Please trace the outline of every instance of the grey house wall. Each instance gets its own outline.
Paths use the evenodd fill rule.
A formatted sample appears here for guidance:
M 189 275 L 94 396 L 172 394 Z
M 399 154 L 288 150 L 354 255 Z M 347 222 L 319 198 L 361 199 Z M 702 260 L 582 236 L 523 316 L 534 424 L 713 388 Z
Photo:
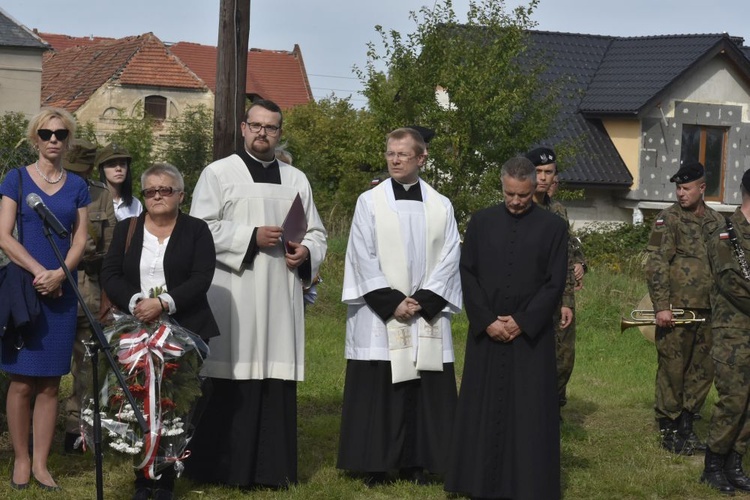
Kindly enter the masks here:
M 721 202 L 729 204 L 739 204 L 738 185 L 744 171 L 750 167 L 750 126 L 742 121 L 743 108 L 739 105 L 698 103 L 677 101 L 675 105 L 674 118 L 669 120 L 669 125 L 665 125 L 665 119 L 643 119 L 643 146 L 640 157 L 641 171 L 641 182 L 637 192 L 640 200 L 665 201 L 675 201 L 673 184 L 668 180 L 679 168 L 683 124 L 706 126 L 727 127 L 723 192 L 724 196 Z

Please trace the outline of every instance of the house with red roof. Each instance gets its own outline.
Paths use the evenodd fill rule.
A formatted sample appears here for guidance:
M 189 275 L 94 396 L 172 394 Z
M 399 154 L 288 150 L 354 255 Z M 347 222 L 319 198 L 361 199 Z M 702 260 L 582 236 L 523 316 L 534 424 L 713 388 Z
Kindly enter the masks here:
M 74 37 L 57 34 L 39 33 L 40 37 L 53 49 L 44 55 L 41 100 L 41 105 L 61 107 L 75 114 L 81 123 L 92 122 L 101 138 L 118 129 L 117 119 L 122 109 L 129 117 L 142 110 L 158 120 L 160 133 L 166 132 L 170 121 L 177 118 L 189 106 L 203 105 L 213 109 L 215 93 L 217 49 L 211 46 L 182 42 L 170 46 L 151 33 L 117 39 L 98 37 Z M 246 96 L 250 99 L 263 98 L 275 100 L 283 109 L 312 101 L 312 94 L 299 46 L 295 45 L 292 52 L 252 49 L 248 53 Z
M 314 100 L 299 45 L 295 44 L 292 51 L 268 50 L 252 48 L 248 54 L 246 72 L 246 96 L 252 100 L 258 98 L 269 99 L 275 102 L 283 109 L 307 103 Z M 179 42 L 169 47 L 171 52 L 177 56 L 208 85 L 212 92 L 215 92 L 216 78 L 217 47 L 185 42 Z
M 117 130 L 119 113 L 123 111 L 127 116 L 132 116 L 141 110 L 157 119 L 162 126 L 160 131 L 165 131 L 170 120 L 177 118 L 186 107 L 200 105 L 213 106 L 213 94 L 203 81 L 166 47 L 164 43 L 152 33 L 116 39 L 91 40 L 85 37 L 83 43 L 72 44 L 59 51 L 53 43 L 61 41 L 61 36 L 40 35 L 56 50 L 46 52 L 43 62 L 41 105 L 59 107 L 74 113 L 81 123 L 90 122 L 94 124 L 98 136 L 103 137 Z

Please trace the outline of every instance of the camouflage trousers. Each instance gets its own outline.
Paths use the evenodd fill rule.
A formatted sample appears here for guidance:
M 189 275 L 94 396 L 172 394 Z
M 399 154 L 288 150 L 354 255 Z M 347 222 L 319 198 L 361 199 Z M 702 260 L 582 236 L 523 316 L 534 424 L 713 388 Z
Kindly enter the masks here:
M 574 312 L 573 319 L 570 325 L 565 328 L 560 328 L 560 313 L 556 314 L 553 318 L 555 328 L 556 346 L 556 356 L 559 405 L 564 406 L 567 402 L 567 386 L 573 371 L 575 359 L 576 321 Z
M 656 378 L 656 394 L 655 411 L 657 419 L 666 417 L 675 421 L 685 409 L 693 414 L 699 412 L 711 387 L 714 376 L 714 365 L 711 356 L 712 335 L 710 324 L 710 310 L 694 310 L 698 318 L 704 318 L 706 322 L 696 322 L 683 325 L 678 325 L 673 328 L 656 328 L 655 339 L 658 362 Z
M 715 366 L 715 384 L 719 397 L 712 414 L 707 444 L 714 453 L 725 454 L 733 449 L 741 455 L 745 455 L 750 439 L 750 411 L 747 404 L 750 399 L 750 336 L 747 330 L 741 329 L 719 328 L 713 330 L 714 344 L 711 351 Z
M 71 395 L 66 399 L 64 407 L 65 425 L 65 431 L 69 433 L 76 433 L 80 432 L 80 421 L 81 403 L 91 383 L 91 360 L 85 356 L 86 348 L 83 342 L 87 342 L 91 339 L 93 331 L 87 318 L 79 315 L 76 333 L 76 338 L 74 343 L 71 367 L 71 374 L 73 379 Z

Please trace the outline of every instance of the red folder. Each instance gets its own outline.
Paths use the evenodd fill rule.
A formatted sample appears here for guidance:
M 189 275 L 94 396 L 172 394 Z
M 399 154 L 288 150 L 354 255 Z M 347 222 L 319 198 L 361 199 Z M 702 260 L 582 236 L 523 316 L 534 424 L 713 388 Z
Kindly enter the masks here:
M 287 215 L 282 225 L 282 237 L 287 253 L 293 253 L 287 242 L 301 243 L 307 231 L 307 221 L 301 199 L 299 194 L 297 194 Z

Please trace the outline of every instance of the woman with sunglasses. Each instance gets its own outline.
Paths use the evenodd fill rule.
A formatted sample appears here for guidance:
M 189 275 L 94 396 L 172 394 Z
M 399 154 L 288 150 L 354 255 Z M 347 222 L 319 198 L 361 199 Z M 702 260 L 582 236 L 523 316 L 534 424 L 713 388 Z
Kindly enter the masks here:
M 42 220 L 26 202 L 26 197 L 34 192 L 59 221 L 69 235 L 64 238 L 52 233 L 51 238 L 64 258 L 65 265 L 74 275 L 83 253 L 87 235 L 87 206 L 91 201 L 85 181 L 77 175 L 67 175 L 63 167 L 63 158 L 75 131 L 75 121 L 67 111 L 55 108 L 46 108 L 31 119 L 27 131 L 27 139 L 38 152 L 38 159 L 32 164 L 9 172 L 0 186 L 0 245 L 13 264 L 27 272 L 40 303 L 41 312 L 32 325 L 17 335 L 8 333 L 2 337 L 0 368 L 9 374 L 11 380 L 6 401 L 7 421 L 14 452 L 14 465 L 10 484 L 13 489 L 27 489 L 31 476 L 42 489 L 55 491 L 60 489 L 48 470 L 47 461 L 54 434 L 57 416 L 58 392 L 61 376 L 69 372 L 76 329 L 77 300 L 51 244 L 47 241 Z M 15 220 L 20 209 L 19 241 L 12 236 Z M 29 452 L 29 430 L 33 418 L 33 459 Z
M 116 219 L 120 221 L 132 217 L 140 215 L 143 210 L 141 202 L 133 196 L 131 165 L 132 157 L 126 149 L 116 143 L 110 143 L 99 152 L 95 160 L 99 173 L 101 181 L 107 184 L 113 199 Z
M 127 311 L 141 321 L 148 323 L 169 316 L 180 325 L 206 340 L 220 334 L 209 305 L 206 294 L 212 281 L 216 262 L 213 238 L 206 222 L 181 212 L 178 208 L 184 197 L 184 180 L 179 171 L 171 164 L 157 163 L 143 173 L 141 180 L 146 211 L 137 218 L 132 232 L 130 219 L 119 222 L 115 228 L 113 239 L 103 263 L 101 274 L 102 285 L 114 305 L 123 311 Z M 134 500 L 153 498 L 161 500 L 171 499 L 175 476 L 173 467 L 162 471 L 160 480 L 148 480 L 141 471 L 136 471 Z M 126 251 L 129 230 L 132 236 Z

